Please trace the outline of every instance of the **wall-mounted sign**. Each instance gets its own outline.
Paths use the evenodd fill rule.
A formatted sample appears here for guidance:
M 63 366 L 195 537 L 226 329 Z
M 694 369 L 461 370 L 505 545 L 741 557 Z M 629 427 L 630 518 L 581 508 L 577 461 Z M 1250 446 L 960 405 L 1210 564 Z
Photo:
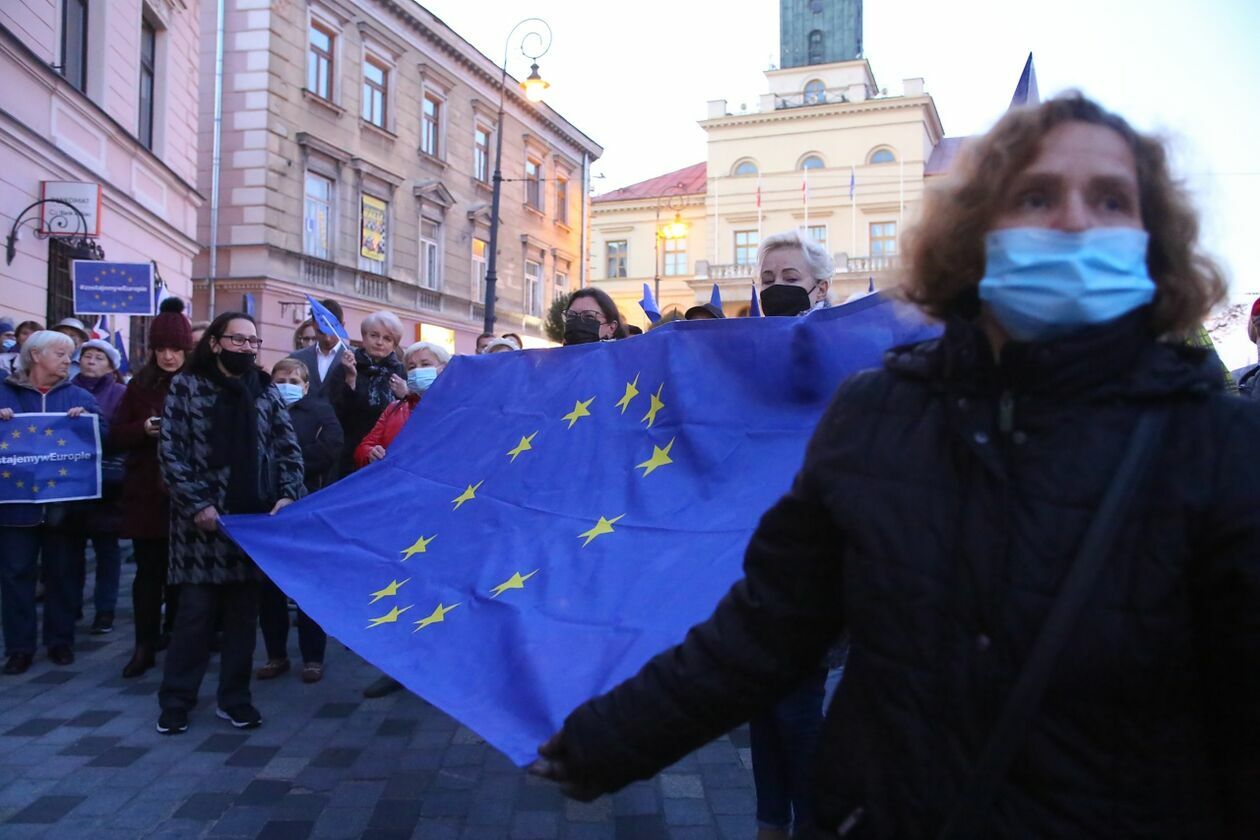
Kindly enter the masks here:
M 56 199 L 42 205 L 39 232 L 44 235 L 59 236 L 77 236 L 100 237 L 101 189 L 100 184 L 88 182 L 53 181 L 41 181 L 41 200 Z M 82 213 L 87 226 L 86 232 L 76 213 L 60 201 L 70 203 Z
M 129 263 L 83 260 L 75 260 L 71 262 L 74 303 L 74 313 L 79 314 L 153 315 L 154 311 L 154 280 L 152 263 Z
M 386 258 L 387 214 L 388 204 L 384 201 L 365 194 L 361 196 L 361 254 L 364 258 L 378 262 L 384 262 Z

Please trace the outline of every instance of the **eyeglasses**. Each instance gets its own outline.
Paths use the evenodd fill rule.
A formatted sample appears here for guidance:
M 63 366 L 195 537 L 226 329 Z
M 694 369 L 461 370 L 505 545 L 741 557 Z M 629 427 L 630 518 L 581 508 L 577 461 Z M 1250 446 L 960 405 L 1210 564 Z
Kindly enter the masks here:
M 224 344 L 228 344 L 235 347 L 243 347 L 247 345 L 256 350 L 260 348 L 262 343 L 261 339 L 257 337 L 252 337 L 239 334 L 224 335 L 219 338 L 220 343 Z
M 605 320 L 603 314 L 590 310 L 580 311 L 576 311 L 569 309 L 564 313 L 566 319 L 571 318 L 579 319 L 596 324 L 604 324 Z

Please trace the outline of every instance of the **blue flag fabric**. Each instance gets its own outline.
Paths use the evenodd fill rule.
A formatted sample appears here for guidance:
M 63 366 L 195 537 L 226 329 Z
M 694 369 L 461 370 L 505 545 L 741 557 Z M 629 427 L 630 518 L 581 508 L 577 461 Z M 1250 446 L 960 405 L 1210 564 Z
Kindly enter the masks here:
M 73 301 L 74 312 L 80 314 L 100 314 L 153 315 L 154 280 L 153 263 L 129 263 L 86 260 L 74 260 L 71 264 Z
M 643 283 L 643 297 L 639 302 L 642 309 L 652 324 L 656 323 L 661 320 L 661 315 L 658 305 L 653 296 L 651 289 L 647 283 Z
M 1009 108 L 1013 108 L 1026 105 L 1036 105 L 1040 103 L 1039 93 L 1033 60 L 1033 53 L 1030 51 L 1013 96 Z
M 328 335 L 336 335 L 341 339 L 345 347 L 350 348 L 350 338 L 344 327 L 335 315 L 311 296 L 307 294 L 307 299 L 311 309 L 312 315 L 316 328 L 322 333 Z
M 120 357 L 119 373 L 125 375 L 130 372 L 129 360 L 125 344 L 120 331 L 116 330 L 113 333 L 113 344 L 115 348 L 119 353 Z
M 722 302 L 718 283 L 714 283 L 712 287 L 710 302 L 710 304 L 721 310 L 722 308 Z
M 886 347 L 932 335 L 937 330 L 878 296 L 796 318 L 679 321 L 635 339 L 548 350 L 454 359 L 423 399 L 384 459 L 289 507 L 277 515 L 228 516 L 221 520 L 228 534 L 325 630 L 523 765 L 577 704 L 614 686 L 708 615 L 741 572 L 743 552 L 760 515 L 789 487 L 811 433 L 838 384 L 856 370 L 878 364 Z
M 750 317 L 762 317 L 758 292 L 755 283 L 752 285 L 750 305 Z
M 71 419 L 65 413 L 18 413 L 9 421 L 0 424 L 0 503 L 42 503 L 99 498 L 101 494 L 100 442 L 99 421 L 96 415 L 87 414 Z

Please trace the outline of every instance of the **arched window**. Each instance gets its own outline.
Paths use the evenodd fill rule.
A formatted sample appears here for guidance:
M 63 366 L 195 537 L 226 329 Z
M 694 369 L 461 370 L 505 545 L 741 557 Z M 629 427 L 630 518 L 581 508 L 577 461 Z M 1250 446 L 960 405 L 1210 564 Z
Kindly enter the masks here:
M 757 165 L 752 160 L 743 160 L 736 164 L 732 173 L 737 177 L 750 176 L 756 176 L 759 172 Z
M 824 34 L 822 30 L 813 30 L 808 35 L 808 56 L 807 63 L 812 64 L 820 64 L 824 62 Z
M 821 104 L 825 103 L 826 93 L 824 83 L 820 80 L 815 79 L 810 81 L 805 85 L 804 92 L 804 101 L 806 105 Z
M 799 168 L 802 170 L 821 169 L 825 167 L 824 162 L 820 156 L 811 154 L 805 157 L 801 162 Z
M 872 164 L 891 163 L 897 161 L 894 154 L 889 148 L 879 148 L 872 152 L 868 162 Z

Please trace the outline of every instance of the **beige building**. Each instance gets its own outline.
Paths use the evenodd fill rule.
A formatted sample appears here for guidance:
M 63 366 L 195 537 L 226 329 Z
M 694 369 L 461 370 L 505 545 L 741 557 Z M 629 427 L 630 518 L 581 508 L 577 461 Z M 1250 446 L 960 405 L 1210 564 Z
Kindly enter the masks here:
M 203 4 L 200 187 L 208 199 L 198 219 L 203 250 L 194 267 L 197 315 L 250 305 L 260 321 L 268 363 L 291 349 L 292 331 L 307 314 L 305 295 L 337 298 L 345 308 L 348 331 L 357 339 L 361 318 L 378 309 L 391 309 L 403 319 L 405 343 L 423 337 L 462 352 L 470 351 L 482 325 L 500 68 L 418 4 L 391 0 L 227 0 L 224 34 L 220 150 L 215 176 L 215 3 Z M 528 102 L 509 75 L 503 145 L 496 333 L 513 331 L 540 342 L 542 318 L 552 297 L 583 282 L 589 165 L 603 149 L 548 106 Z
M 885 282 L 900 249 L 900 237 L 921 204 L 925 179 L 944 171 L 957 143 L 944 137 L 940 117 L 922 79 L 905 79 L 901 95 L 889 95 L 878 87 L 868 61 L 859 59 L 767 71 L 768 90 L 754 109 L 731 110 L 725 100 L 709 101 L 707 118 L 699 123 L 708 136 L 706 162 L 596 197 L 592 204 L 592 281 L 612 294 L 629 322 L 644 325 L 646 320 L 638 304 L 644 281 L 652 285 L 660 275 L 659 307 L 686 307 L 709 299 L 713 283 L 718 283 L 727 314 L 746 312 L 751 297 L 757 248 L 762 237 L 794 228 L 810 233 L 835 255 L 838 270 L 831 298 L 836 302 Z M 683 238 L 667 227 L 677 219 L 688 227 Z

